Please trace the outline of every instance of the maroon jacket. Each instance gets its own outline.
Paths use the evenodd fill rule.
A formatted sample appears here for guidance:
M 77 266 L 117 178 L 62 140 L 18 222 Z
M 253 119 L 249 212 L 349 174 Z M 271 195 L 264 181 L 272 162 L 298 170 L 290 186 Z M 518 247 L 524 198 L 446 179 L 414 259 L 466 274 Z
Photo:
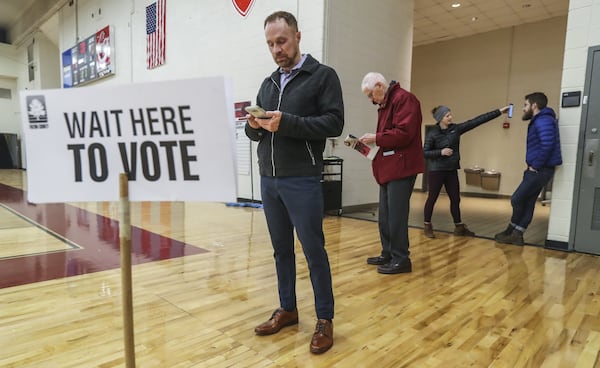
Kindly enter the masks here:
M 422 145 L 421 131 L 422 117 L 420 103 L 414 95 L 400 87 L 399 83 L 392 81 L 378 110 L 378 123 L 376 135 L 376 143 L 380 148 L 372 163 L 373 174 L 378 184 L 382 185 L 394 180 L 405 178 L 424 172 L 425 163 Z

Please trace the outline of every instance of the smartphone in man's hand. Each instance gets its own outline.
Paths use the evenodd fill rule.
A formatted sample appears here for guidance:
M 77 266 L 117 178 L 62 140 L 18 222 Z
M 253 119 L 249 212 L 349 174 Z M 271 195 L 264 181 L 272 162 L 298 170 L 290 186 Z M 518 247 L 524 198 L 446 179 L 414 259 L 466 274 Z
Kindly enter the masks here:
M 508 115 L 507 113 L 508 118 L 512 118 L 513 114 L 514 105 L 511 102 L 509 105 Z
M 262 107 L 258 106 L 249 106 L 245 107 L 246 111 L 256 118 L 264 119 L 268 119 L 271 118 L 267 116 L 265 111 Z

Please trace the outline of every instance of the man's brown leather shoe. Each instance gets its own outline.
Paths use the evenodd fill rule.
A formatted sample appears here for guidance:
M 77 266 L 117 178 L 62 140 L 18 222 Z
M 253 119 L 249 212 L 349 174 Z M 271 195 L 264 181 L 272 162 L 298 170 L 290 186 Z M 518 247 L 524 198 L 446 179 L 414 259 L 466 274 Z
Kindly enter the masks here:
M 282 308 L 277 308 L 273 313 L 269 320 L 261 324 L 255 328 L 255 333 L 258 335 L 269 335 L 274 334 L 278 332 L 284 327 L 293 325 L 298 324 L 298 313 L 297 309 L 290 312 L 286 311 Z
M 311 353 L 320 354 L 325 352 L 330 349 L 333 344 L 333 325 L 331 321 L 323 319 L 318 319 L 314 333 L 311 341 L 310 348 Z

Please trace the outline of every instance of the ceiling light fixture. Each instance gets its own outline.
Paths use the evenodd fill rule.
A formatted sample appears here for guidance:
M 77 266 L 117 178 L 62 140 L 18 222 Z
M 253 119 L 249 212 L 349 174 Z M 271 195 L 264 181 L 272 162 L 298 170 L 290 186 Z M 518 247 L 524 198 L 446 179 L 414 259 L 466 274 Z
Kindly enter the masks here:
M 461 4 L 459 3 L 454 3 L 450 6 L 453 8 L 457 8 L 461 6 Z
M 474 16 L 470 19 L 474 22 L 478 20 L 478 17 Z

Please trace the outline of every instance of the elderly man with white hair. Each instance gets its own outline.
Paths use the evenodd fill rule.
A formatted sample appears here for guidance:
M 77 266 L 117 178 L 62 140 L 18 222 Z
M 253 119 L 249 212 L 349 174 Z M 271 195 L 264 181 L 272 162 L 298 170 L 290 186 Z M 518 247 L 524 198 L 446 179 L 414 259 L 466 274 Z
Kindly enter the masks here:
M 372 72 L 365 75 L 361 85 L 362 91 L 378 108 L 377 133 L 366 133 L 359 140 L 366 144 L 375 144 L 380 147 L 372 162 L 373 175 L 380 187 L 379 196 L 379 229 L 382 248 L 381 255 L 367 258 L 367 264 L 377 265 L 378 272 L 384 274 L 394 274 L 412 272 L 412 267 L 410 257 L 408 231 L 409 202 L 414 186 L 417 174 L 424 172 L 425 166 L 421 135 L 422 116 L 419 100 L 411 93 L 404 89 L 394 80 L 388 84 L 383 74 Z

